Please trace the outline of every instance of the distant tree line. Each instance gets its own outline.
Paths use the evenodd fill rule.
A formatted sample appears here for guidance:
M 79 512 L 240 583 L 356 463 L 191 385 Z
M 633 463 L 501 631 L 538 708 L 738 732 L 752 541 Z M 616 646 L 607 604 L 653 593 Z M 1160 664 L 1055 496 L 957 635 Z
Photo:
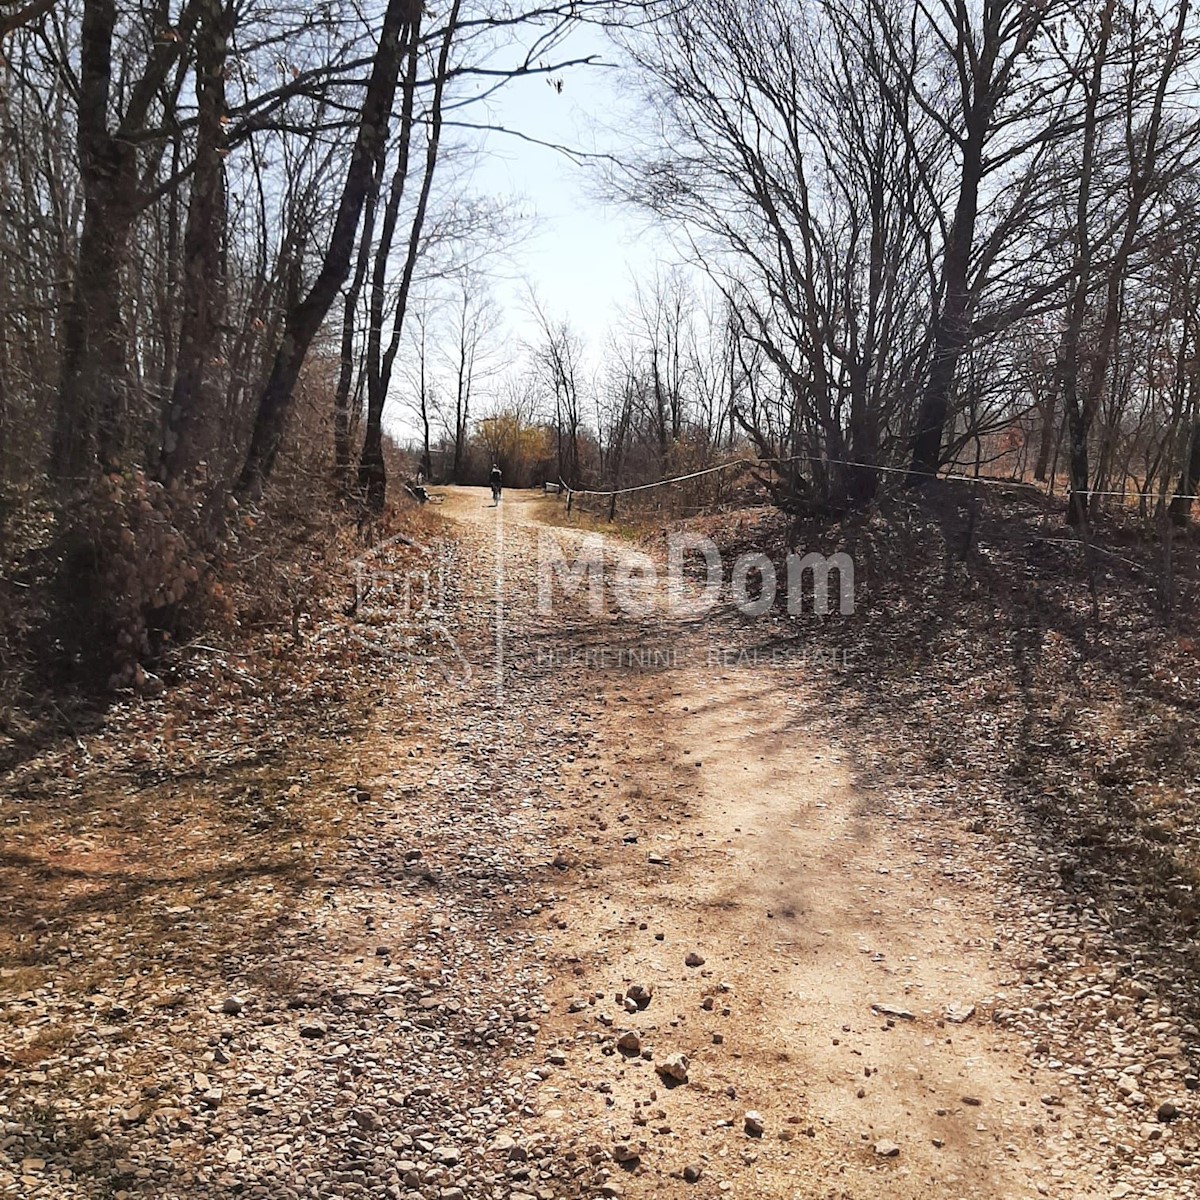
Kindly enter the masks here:
M 872 500 L 886 480 L 926 484 L 945 468 L 1066 481 L 1067 515 L 1084 530 L 1107 493 L 1133 491 L 1160 521 L 1186 522 L 1200 478 L 1200 182 L 1195 81 L 1200 40 L 1189 0 L 916 0 L 637 0 L 394 0 L 235 4 L 230 0 L 0 0 L 0 534 L 8 543 L 40 513 L 52 534 L 42 547 L 70 634 L 60 649 L 138 659 L 216 579 L 247 506 L 262 506 L 278 484 L 315 468 L 329 494 L 365 514 L 379 514 L 387 497 L 386 412 L 405 409 L 417 431 L 417 467 L 427 475 L 463 480 L 496 458 L 516 477 L 616 489 L 750 454 L 781 505 L 835 510 Z M 673 226 L 708 283 L 669 269 L 642 281 L 605 347 L 586 348 L 563 316 L 533 305 L 537 333 L 523 355 L 496 349 L 501 318 L 479 270 L 482 248 L 511 232 L 517 217 L 456 176 L 460 138 L 487 124 L 485 98 L 515 77 L 542 77 L 555 91 L 573 58 L 566 39 L 582 20 L 610 27 L 646 125 L 607 176 L 610 190 Z
M 636 22 L 614 30 L 627 58 L 626 89 L 646 116 L 637 151 L 609 172 L 609 189 L 665 221 L 687 241 L 706 286 L 677 271 L 641 281 L 607 345 L 585 354 L 569 328 L 542 315 L 520 399 L 508 398 L 508 415 L 537 411 L 555 448 L 548 464 L 574 486 L 623 487 L 747 453 L 773 465 L 766 477 L 781 504 L 830 510 L 869 500 L 887 483 L 927 484 L 947 468 L 1062 484 L 1069 519 L 1085 527 L 1093 509 L 1136 495 L 1147 514 L 1185 523 L 1200 480 L 1200 180 L 1195 92 L 1200 30 L 1188 1 L 983 0 L 975 4 L 888 0 L 691 0 L 684 5 L 650 0 Z

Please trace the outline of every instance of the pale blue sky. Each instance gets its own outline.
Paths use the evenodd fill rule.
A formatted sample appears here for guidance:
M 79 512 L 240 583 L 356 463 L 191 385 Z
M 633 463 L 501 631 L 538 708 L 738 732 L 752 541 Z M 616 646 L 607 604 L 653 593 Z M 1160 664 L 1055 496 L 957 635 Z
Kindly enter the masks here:
M 593 170 L 556 151 L 496 132 L 483 139 L 483 151 L 470 179 L 472 190 L 482 194 L 524 197 L 536 216 L 533 233 L 497 265 L 496 291 L 515 341 L 534 335 L 528 312 L 528 288 L 532 286 L 550 317 L 568 318 L 587 344 L 589 362 L 597 362 L 610 327 L 632 293 L 634 276 L 653 275 L 658 264 L 679 261 L 666 234 L 640 213 L 600 201 Z M 619 152 L 627 147 L 618 129 L 622 113 L 629 110 L 619 93 L 620 73 L 606 66 L 575 67 L 562 76 L 563 88 L 560 94 L 543 75 L 513 80 L 486 102 L 488 122 L 546 141 L 590 152 Z M 614 51 L 599 31 L 581 29 L 555 57 L 559 59 L 593 53 L 612 63 Z M 482 120 L 482 109 L 471 108 L 470 120 Z
M 636 279 L 651 280 L 660 267 L 681 261 L 666 231 L 643 213 L 601 200 L 595 167 L 577 162 L 559 151 L 498 132 L 476 135 L 459 129 L 451 131 L 455 139 L 476 146 L 479 152 L 469 172 L 446 174 L 444 187 L 465 188 L 475 195 L 516 200 L 532 217 L 525 237 L 484 265 L 505 324 L 494 363 L 499 369 L 480 382 L 473 415 L 484 416 L 504 374 L 521 371 L 528 360 L 526 345 L 539 339 L 530 304 L 531 287 L 551 321 L 567 320 L 584 342 L 584 368 L 589 373 L 602 369 L 606 340 L 632 298 Z M 454 117 L 516 131 L 538 140 L 593 153 L 619 153 L 630 144 L 621 127 L 632 106 L 620 95 L 621 73 L 610 66 L 582 66 L 563 72 L 561 93 L 542 75 L 513 79 L 485 101 L 456 111 Z M 553 62 L 592 54 L 612 64 L 615 50 L 600 31 L 585 29 L 573 32 L 568 44 L 555 53 Z M 416 423 L 397 380 L 388 404 L 385 422 L 402 440 L 417 436 Z M 496 61 L 514 62 L 511 50 Z

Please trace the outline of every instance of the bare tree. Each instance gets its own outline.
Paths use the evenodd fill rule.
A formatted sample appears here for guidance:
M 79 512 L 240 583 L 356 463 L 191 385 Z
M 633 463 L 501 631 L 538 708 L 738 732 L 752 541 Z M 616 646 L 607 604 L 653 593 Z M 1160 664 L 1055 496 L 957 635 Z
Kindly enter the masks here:
M 978 9 L 947 3 L 920 9 L 921 18 L 905 41 L 893 22 L 884 23 L 886 51 L 901 68 L 904 94 L 887 98 L 897 118 L 919 109 L 923 121 L 931 121 L 958 163 L 949 206 L 936 205 L 941 239 L 930 360 L 923 382 L 913 435 L 911 480 L 918 483 L 934 476 L 940 467 L 956 368 L 975 331 L 974 322 L 993 276 L 1013 267 L 1012 246 L 1042 202 L 1046 166 L 1072 125 L 1066 102 L 1071 80 L 1036 69 L 1038 47 L 1063 8 L 1052 2 L 1031 5 L 1021 0 L 986 0 Z M 947 82 L 931 96 L 926 92 L 931 80 L 940 76 Z M 924 58 L 924 45 L 934 46 L 933 58 Z M 983 189 L 996 185 L 996 194 L 986 196 Z
M 639 69 L 653 80 L 649 97 L 667 134 L 660 150 L 617 184 L 624 193 L 695 232 L 701 259 L 724 295 L 738 337 L 777 374 L 785 413 L 771 414 L 760 390 L 730 414 L 766 458 L 807 462 L 814 495 L 867 496 L 873 491 L 882 440 L 925 357 L 928 333 L 915 318 L 928 309 L 933 288 L 930 189 L 923 177 L 941 166 L 929 119 L 911 113 L 906 127 L 896 120 L 888 98 L 904 96 L 903 70 L 880 47 L 880 35 L 828 5 L 819 6 L 817 31 L 798 21 L 789 0 L 766 0 L 745 10 L 705 0 L 666 10 L 650 31 L 629 40 Z
M 1143 233 L 1143 214 L 1195 144 L 1196 129 L 1178 130 L 1163 122 L 1167 96 L 1184 61 L 1189 0 L 1178 3 L 1174 26 L 1165 30 L 1152 23 L 1149 36 L 1112 0 L 1106 0 L 1094 38 L 1084 30 L 1088 48 L 1082 146 L 1073 234 L 1072 293 L 1063 336 L 1062 357 L 1063 395 L 1070 427 L 1071 519 L 1079 525 L 1087 521 L 1090 488 L 1089 442 L 1105 388 L 1109 385 L 1109 369 L 1119 330 L 1123 289 Z M 1105 134 L 1115 119 L 1122 128 L 1118 161 L 1104 170 Z M 1101 275 L 1104 293 L 1097 326 L 1084 345 L 1085 327 L 1092 318 L 1092 293 Z M 1115 116 L 1107 111 L 1113 65 L 1125 76 L 1118 95 L 1123 100 Z M 1112 46 L 1118 15 L 1128 33 L 1126 47 Z M 1103 174 L 1116 175 L 1104 198 L 1109 203 L 1097 205 L 1097 192 L 1107 185 Z M 1113 236 L 1116 240 L 1105 260 L 1096 261 Z M 1158 68 L 1152 75 L 1146 69 L 1151 63 Z
M 580 446 L 583 429 L 583 410 L 581 396 L 581 343 L 566 321 L 553 321 L 534 297 L 531 303 L 542 337 L 533 351 L 540 379 L 548 394 L 553 417 L 556 468 L 560 479 L 572 487 L 579 487 L 581 465 Z
M 445 350 L 453 398 L 453 411 L 447 415 L 452 421 L 453 452 L 451 478 L 457 482 L 463 480 L 472 416 L 472 407 L 478 385 L 495 373 L 496 336 L 500 328 L 500 314 L 486 287 L 484 280 L 477 272 L 465 270 L 457 278 L 453 307 L 453 318 Z
M 259 489 L 278 452 L 291 395 L 308 350 L 337 295 L 349 275 L 359 221 L 372 183 L 375 166 L 385 140 L 402 64 L 419 36 L 422 8 L 418 0 L 389 0 L 361 109 L 356 139 L 344 182 L 331 237 L 317 278 L 305 296 L 288 312 L 279 349 L 261 397 L 250 447 L 238 487 L 244 492 Z
M 196 468 L 202 455 L 214 445 L 213 428 L 219 416 L 210 361 L 221 354 L 226 307 L 222 250 L 227 224 L 225 171 L 226 61 L 233 11 L 223 0 L 201 0 L 195 40 L 197 113 L 196 144 L 186 227 L 183 237 L 181 286 L 184 304 L 170 397 L 166 409 L 162 442 L 162 473 L 167 480 L 178 479 Z
M 103 463 L 116 463 L 122 457 L 127 396 L 129 331 L 125 326 L 124 274 L 134 222 L 154 196 L 143 185 L 162 155 L 165 141 L 158 141 L 146 164 L 137 152 L 153 107 L 164 93 L 173 107 L 182 91 L 184 73 L 175 69 L 200 20 L 202 0 L 187 0 L 168 36 L 160 37 L 155 18 L 149 12 L 134 36 L 146 49 L 131 86 L 122 89 L 125 105 L 112 117 L 118 103 L 114 81 L 118 10 L 115 0 L 83 0 L 80 30 L 77 125 L 78 163 L 85 201 L 70 303 L 64 318 L 61 377 L 55 425 L 53 463 L 57 475 L 70 485 L 86 477 L 96 454 Z

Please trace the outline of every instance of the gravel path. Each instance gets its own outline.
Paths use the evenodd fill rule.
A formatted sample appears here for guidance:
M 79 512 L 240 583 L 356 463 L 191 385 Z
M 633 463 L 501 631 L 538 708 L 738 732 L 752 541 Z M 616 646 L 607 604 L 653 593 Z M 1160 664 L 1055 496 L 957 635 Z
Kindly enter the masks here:
M 574 1196 L 592 1167 L 568 1142 L 526 1128 L 536 1089 L 559 1070 L 536 1049 L 551 974 L 548 925 L 561 875 L 553 866 L 558 825 L 552 802 L 562 761 L 594 737 L 590 718 L 553 704 L 497 703 L 491 687 L 461 681 L 462 659 L 414 620 L 395 631 L 370 631 L 385 692 L 366 736 L 287 743 L 269 762 L 183 784 L 183 790 L 272 798 L 291 810 L 280 854 L 216 873 L 158 870 L 132 894 L 123 882 L 88 893 L 77 881 L 121 879 L 125 846 L 101 859 L 91 841 L 73 869 L 44 863 L 30 844 L 30 868 L 68 880 L 66 895 L 46 895 L 43 913 L 11 913 L 28 965 L 0 967 L 0 1195 L 39 1197 L 468 1197 Z M 445 618 L 458 643 L 487 663 L 490 613 L 468 580 Z M 56 778 L 45 794 L 84 805 L 97 777 Z M 129 790 L 156 809 L 181 801 L 179 780 Z M 51 834 L 67 847 L 88 835 L 64 821 Z M 398 667 L 391 650 L 421 643 Z
M 21 961 L 0 966 L 0 1195 L 39 1197 L 385 1197 L 432 1200 L 553 1200 L 578 1196 L 999 1197 L 1199 1196 L 1194 1028 L 1181 1026 L 1156 991 L 1152 967 L 1114 943 L 1101 917 L 1073 900 L 1060 862 L 1045 862 L 998 793 L 968 788 L 952 798 L 914 784 L 901 750 L 853 728 L 825 667 L 746 665 L 777 631 L 720 621 L 703 628 L 592 616 L 575 602 L 538 617 L 532 568 L 548 503 L 513 495 L 494 511 L 481 492 L 461 488 L 444 505 L 452 529 L 446 610 L 393 627 L 362 612 L 359 633 L 374 645 L 378 700 L 365 733 L 281 740 L 270 760 L 137 788 L 147 833 L 176 865 L 115 893 L 138 847 L 107 839 L 104 856 L 77 816 L 52 828 L 64 843 L 42 912 L 11 910 Z M 194 845 L 162 816 L 190 803 L 276 802 L 283 817 L 262 829 L 262 849 L 218 872 L 188 869 L 202 852 L 221 863 L 222 843 Z M 12 780 L 12 796 L 60 795 L 99 828 L 107 804 L 85 771 L 35 788 Z M 406 570 L 433 570 L 441 548 L 405 557 Z

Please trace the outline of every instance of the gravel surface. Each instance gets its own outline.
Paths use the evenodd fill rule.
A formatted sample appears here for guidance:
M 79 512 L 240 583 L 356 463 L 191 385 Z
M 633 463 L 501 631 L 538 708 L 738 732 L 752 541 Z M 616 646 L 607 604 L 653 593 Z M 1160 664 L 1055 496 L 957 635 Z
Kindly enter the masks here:
M 698 650 L 715 632 L 666 632 L 651 621 L 618 629 L 572 605 L 540 618 L 532 601 L 536 528 L 514 516 L 505 528 L 507 666 L 502 690 L 494 685 L 494 524 L 472 492 L 448 504 L 459 538 L 447 613 L 405 629 L 403 663 L 379 637 L 375 699 L 366 726 L 302 738 L 281 727 L 271 755 L 196 774 L 118 778 L 50 757 L 7 782 L 23 832 L 39 799 L 63 803 L 12 860 L 44 883 L 41 909 L 14 903 L 4 919 L 16 958 L 0 967 L 0 1195 L 37 1198 L 382 1197 L 430 1200 L 554 1200 L 580 1196 L 1081 1197 L 1200 1196 L 1198 1030 L 1177 1017 L 1168 981 L 1071 888 L 1072 860 L 1052 856 L 995 789 L 915 784 L 906 761 L 806 682 L 779 675 L 788 746 L 822 747 L 810 814 L 721 808 L 743 785 L 703 773 L 744 768 L 724 751 L 712 678 L 580 660 L 618 638 Z M 756 899 L 799 823 L 805 846 L 856 846 L 804 862 L 814 910 L 846 888 L 846 926 L 853 963 L 779 939 L 783 911 Z M 946 944 L 907 947 L 925 966 L 896 968 L 887 915 Z M 176 815 L 219 805 L 250 811 L 199 839 Z M 135 794 L 143 829 L 106 835 L 105 812 Z M 855 835 L 826 825 L 835 796 L 857 797 Z M 955 1040 L 955 1093 L 946 1099 L 936 1046 Z M 724 646 L 760 641 L 771 632 L 724 625 L 715 634 Z M 754 711 L 732 694 L 722 718 L 744 716 L 753 739 Z M 876 945 L 853 945 L 873 913 Z M 931 972 L 921 987 L 897 985 L 909 970 Z M 141 845 L 153 846 L 152 869 L 136 870 Z

